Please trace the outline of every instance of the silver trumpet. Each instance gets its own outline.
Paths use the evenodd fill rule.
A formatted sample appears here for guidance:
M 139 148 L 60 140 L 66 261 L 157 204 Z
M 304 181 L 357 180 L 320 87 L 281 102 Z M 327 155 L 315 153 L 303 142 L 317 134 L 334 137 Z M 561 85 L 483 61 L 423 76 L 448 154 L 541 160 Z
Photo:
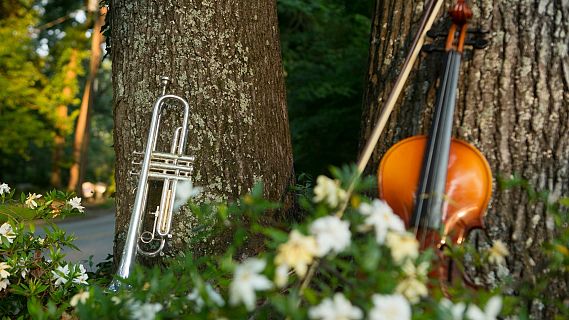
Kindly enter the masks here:
M 171 231 L 172 217 L 177 184 L 181 180 L 191 181 L 191 174 L 193 170 L 194 157 L 185 155 L 184 154 L 189 114 L 189 105 L 187 101 L 176 95 L 166 94 L 166 88 L 170 81 L 169 77 L 161 77 L 162 94 L 154 104 L 151 123 L 146 146 L 145 152 L 135 152 L 133 163 L 140 171 L 131 171 L 131 175 L 139 175 L 139 180 L 129 227 L 119 266 L 116 274 L 122 278 L 127 278 L 133 270 L 137 252 L 145 256 L 152 257 L 163 255 L 162 251 L 164 247 L 166 240 L 172 237 Z M 176 107 L 176 105 L 164 103 L 172 100 L 181 103 L 184 109 L 183 124 L 175 129 L 169 153 L 156 151 L 156 145 L 162 112 L 167 107 Z M 148 213 L 154 216 L 152 231 L 141 231 L 147 199 L 149 180 L 163 181 L 160 203 L 156 210 Z M 112 291 L 117 291 L 120 285 L 120 281 L 114 280 L 108 288 Z M 146 246 L 155 248 L 149 250 L 142 248 Z

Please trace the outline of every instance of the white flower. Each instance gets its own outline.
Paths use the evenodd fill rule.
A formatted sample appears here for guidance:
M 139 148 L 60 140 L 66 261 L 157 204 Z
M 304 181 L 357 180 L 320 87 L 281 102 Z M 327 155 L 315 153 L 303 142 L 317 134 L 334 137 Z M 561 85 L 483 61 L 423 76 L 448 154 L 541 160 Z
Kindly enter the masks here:
M 414 234 L 408 232 L 400 233 L 392 232 L 388 232 L 386 239 L 386 244 L 391 250 L 391 254 L 394 261 L 398 264 L 402 264 L 407 259 L 414 259 L 418 257 L 419 253 L 419 243 L 416 238 Z
M 7 239 L 9 243 L 13 243 L 13 241 L 16 236 L 11 225 L 10 224 L 6 222 L 7 223 L 3 223 L 0 227 L 0 235 L 4 236 Z
M 8 263 L 4 262 L 0 262 L 0 279 L 4 279 L 9 277 L 10 275 L 10 273 L 5 270 L 10 269 L 11 269 L 11 267 Z
M 329 252 L 338 253 L 344 250 L 351 242 L 351 234 L 349 228 L 349 222 L 343 221 L 339 218 L 335 216 L 328 216 L 315 220 L 310 227 L 310 233 L 315 236 L 317 245 L 317 256 L 322 257 L 329 253 Z
M 6 183 L 2 183 L 1 185 L 0 183 L 0 195 L 3 195 L 4 193 L 8 193 L 10 192 L 10 188 Z
M 416 266 L 408 259 L 402 267 L 402 269 L 406 276 L 406 278 L 400 282 L 397 286 L 395 290 L 397 293 L 401 294 L 407 298 L 411 303 L 415 303 L 419 302 L 420 298 L 428 295 L 428 290 L 424 282 L 427 279 L 428 263 L 424 262 Z
M 281 288 L 285 286 L 287 284 L 288 280 L 290 267 L 289 266 L 285 264 L 281 264 L 276 268 L 275 273 L 275 279 L 274 281 L 277 286 L 277 287 Z
M 8 279 L 4 279 L 0 280 L 0 291 L 1 291 L 7 288 L 7 287 L 10 283 Z
M 206 283 L 205 288 L 205 290 L 210 300 L 217 305 L 217 306 L 222 307 L 226 304 L 223 298 L 219 293 L 219 292 L 214 289 L 209 283 Z
M 340 188 L 340 183 L 338 180 L 334 180 L 322 175 L 317 178 L 317 184 L 314 190 L 315 195 L 313 199 L 314 202 L 324 202 L 332 208 L 336 208 L 340 202 L 346 199 L 347 195 L 346 191 Z
M 210 301 L 217 305 L 217 306 L 222 307 L 226 304 L 222 296 L 207 282 L 205 285 L 205 292 Z M 187 299 L 194 302 L 196 305 L 197 312 L 201 311 L 201 310 L 205 303 L 203 299 L 200 294 L 199 288 L 194 288 L 191 293 L 187 294 Z
M 236 305 L 243 302 L 248 310 L 251 311 L 254 307 L 256 299 L 255 291 L 272 289 L 272 284 L 265 276 L 260 274 L 264 269 L 266 264 L 264 260 L 253 258 L 249 258 L 236 268 L 233 279 L 230 285 L 230 305 Z
M 157 303 L 143 303 L 136 301 L 131 300 L 129 303 L 129 309 L 131 313 L 131 319 L 140 320 L 154 320 L 158 312 L 163 308 L 161 304 Z
M 25 279 L 26 276 L 29 271 L 30 270 L 26 267 L 25 266 L 26 261 L 22 258 L 20 258 L 18 262 L 18 267 L 21 268 L 21 273 L 20 273 L 22 278 Z
M 368 316 L 370 320 L 411 320 L 411 308 L 407 300 L 402 296 L 397 294 L 393 295 L 383 295 L 375 294 L 372 296 L 373 308 L 369 312 Z
M 37 243 L 41 245 L 43 245 L 45 241 L 45 239 L 40 237 L 36 238 Z
M 189 300 L 194 302 L 196 306 L 196 309 L 199 313 L 203 307 L 205 303 L 201 296 L 200 295 L 199 290 L 196 288 L 194 288 L 187 296 L 186 298 Z
M 440 306 L 443 311 L 444 313 L 445 311 L 445 317 L 451 320 L 463 320 L 464 312 L 466 308 L 466 305 L 462 302 L 455 304 L 454 304 L 449 300 L 445 298 L 443 298 L 440 302 Z
M 501 296 L 493 296 L 487 303 L 483 312 L 477 305 L 470 304 L 466 313 L 467 318 L 471 320 L 496 320 L 499 314 L 502 307 L 502 300 Z
M 80 212 L 83 213 L 84 211 L 84 206 L 81 205 L 81 200 L 83 200 L 79 197 L 75 197 L 73 198 L 67 202 L 72 208 L 76 209 Z
M 79 270 L 78 274 L 74 276 L 72 282 L 78 284 L 88 284 L 86 280 L 88 279 L 88 276 L 84 267 L 82 264 L 79 264 L 78 266 Z M 75 275 L 77 272 L 77 265 L 75 268 Z
M 378 244 L 384 244 L 388 230 L 403 232 L 405 231 L 405 226 L 403 220 L 395 214 L 386 202 L 381 200 L 375 199 L 371 204 L 363 203 L 358 208 L 359 212 L 366 217 L 362 230 L 365 231 L 373 227 L 375 231 L 376 240 Z
M 52 273 L 55 281 L 55 285 L 58 286 L 61 284 L 65 284 L 68 280 L 67 277 L 70 273 L 69 266 L 67 263 L 64 267 L 60 266 L 57 267 L 56 270 L 52 270 Z
M 361 319 L 363 315 L 362 311 L 358 308 L 352 305 L 349 300 L 346 299 L 342 293 L 336 293 L 333 298 L 333 300 L 329 298 L 324 299 L 318 306 L 310 308 L 309 313 L 309 318 L 313 319 L 330 320 L 340 320 Z
M 76 294 L 72 297 L 70 301 L 70 305 L 73 307 L 77 306 L 78 303 L 81 302 L 81 304 L 85 304 L 90 295 L 91 294 L 87 291 L 83 291 Z
M 300 277 L 304 277 L 308 268 L 308 265 L 311 264 L 317 252 L 317 246 L 315 238 L 312 236 L 305 236 L 296 230 L 292 230 L 289 236 L 289 240 L 285 243 L 278 246 L 278 253 L 274 261 L 277 266 L 283 265 L 283 264 L 293 268 Z
M 429 266 L 429 262 L 423 262 L 421 263 L 417 266 L 410 261 L 406 261 L 406 262 L 401 268 L 407 277 L 412 277 L 421 279 L 425 279 L 427 275 Z
M 41 194 L 37 194 L 33 193 L 34 194 L 29 193 L 29 195 L 27 198 L 25 202 L 26 207 L 30 208 L 31 209 L 35 209 L 38 205 L 36 201 L 34 200 L 41 198 L 42 196 Z
M 409 277 L 401 281 L 396 287 L 395 292 L 401 294 L 407 298 L 412 304 L 419 302 L 420 297 L 424 297 L 428 295 L 428 290 L 425 284 L 417 279 Z
M 498 265 L 505 265 L 506 262 L 505 257 L 509 255 L 509 251 L 504 243 L 500 240 L 497 240 L 493 242 L 493 246 L 489 249 L 488 250 L 489 254 L 488 261 L 491 263 Z
M 174 212 L 178 210 L 182 205 L 186 204 L 189 199 L 197 196 L 204 190 L 200 187 L 194 187 L 192 181 L 182 181 L 177 184 L 176 193 L 173 208 Z

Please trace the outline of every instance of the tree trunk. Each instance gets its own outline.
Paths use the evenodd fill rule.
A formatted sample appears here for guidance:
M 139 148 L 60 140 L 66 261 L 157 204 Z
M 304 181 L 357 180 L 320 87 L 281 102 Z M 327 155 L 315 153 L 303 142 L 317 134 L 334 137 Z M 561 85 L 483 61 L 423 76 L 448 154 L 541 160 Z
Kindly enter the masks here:
M 537 3 L 526 0 L 512 1 L 477 1 L 471 4 L 475 14 L 472 23 L 490 31 L 490 44 L 487 49 L 466 53 L 462 63 L 454 125 L 454 136 L 469 142 L 478 148 L 487 158 L 492 168 L 494 178 L 518 176 L 526 180 L 538 190 L 550 190 L 553 200 L 569 192 L 569 61 L 567 57 L 569 26 L 569 4 L 565 1 L 548 1 Z M 536 281 L 544 271 L 541 243 L 554 235 L 551 218 L 543 206 L 529 203 L 526 191 L 513 189 L 499 192 L 494 184 L 493 198 L 485 219 L 487 234 L 493 239 L 500 239 L 507 243 L 510 251 L 507 270 L 489 272 L 486 276 L 475 275 L 477 281 L 493 287 L 505 271 L 517 279 Z M 369 136 L 383 102 L 386 98 L 405 56 L 421 15 L 423 1 L 377 0 L 372 27 L 369 67 L 362 120 L 362 143 Z M 442 54 L 430 54 L 420 57 L 407 84 L 368 167 L 369 171 L 375 171 L 382 154 L 397 141 L 415 134 L 427 134 L 435 93 L 435 80 L 440 72 Z M 550 318 L 552 311 L 545 301 L 532 301 L 531 313 L 534 318 Z M 567 294 L 566 283 L 560 283 L 551 289 L 547 297 L 561 297 Z M 482 248 L 490 244 L 482 238 L 478 242 Z
M 77 73 L 77 69 L 79 62 L 79 53 L 77 49 L 71 49 L 69 60 L 67 64 L 64 79 L 65 86 L 62 91 L 62 95 L 63 103 L 56 108 L 57 118 L 53 149 L 52 162 L 52 167 L 50 179 L 51 186 L 58 188 L 60 187 L 62 182 L 61 175 L 61 162 L 65 145 L 65 138 L 70 132 L 69 124 L 68 105 L 65 103 L 71 103 L 74 97 L 74 93 L 70 83 L 76 81 Z
M 169 76 L 173 81 L 167 92 L 184 97 L 190 104 L 189 130 L 186 153 L 195 156 L 194 184 L 204 188 L 204 192 L 193 201 L 231 201 L 248 192 L 255 182 L 264 181 L 265 196 L 273 200 L 283 200 L 289 196 L 287 190 L 293 181 L 292 153 L 288 125 L 285 92 L 280 53 L 275 1 L 185 1 L 148 2 L 114 1 L 111 6 L 111 18 L 115 129 L 114 134 L 116 156 L 117 216 L 115 243 L 115 258 L 120 256 L 130 218 L 137 178 L 129 176 L 133 151 L 143 151 L 148 134 L 152 106 L 161 92 L 158 83 L 159 76 Z M 174 217 L 173 237 L 166 253 L 174 254 L 180 250 L 187 250 L 192 235 L 189 230 L 194 221 L 191 214 L 184 211 Z M 173 123 L 179 124 L 181 115 L 162 117 L 158 148 L 171 144 Z M 208 244 L 206 250 L 224 247 L 224 242 L 218 239 Z
M 84 175 L 87 164 L 87 152 L 89 129 L 89 122 L 94 96 L 94 84 L 100 64 L 102 55 L 101 44 L 103 41 L 103 36 L 101 32 L 101 28 L 104 24 L 105 20 L 106 8 L 104 7 L 99 11 L 92 12 L 95 20 L 91 37 L 91 53 L 89 71 L 85 86 L 76 127 L 73 148 L 73 162 L 70 171 L 70 176 L 68 186 L 68 190 L 73 190 L 79 195 L 81 195 L 81 186 L 84 181 Z

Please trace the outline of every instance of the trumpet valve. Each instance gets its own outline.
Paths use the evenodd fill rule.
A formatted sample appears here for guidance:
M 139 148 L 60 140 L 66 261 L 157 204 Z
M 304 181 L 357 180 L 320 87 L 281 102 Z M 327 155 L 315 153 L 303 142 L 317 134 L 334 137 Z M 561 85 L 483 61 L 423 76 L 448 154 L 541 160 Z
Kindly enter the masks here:
M 148 178 L 155 180 L 164 180 L 168 179 L 175 180 L 191 180 L 191 175 L 193 171 L 193 164 L 196 157 L 185 155 L 180 155 L 171 153 L 157 152 L 152 152 L 150 160 Z M 141 166 L 143 161 L 144 154 L 140 152 L 135 152 L 132 162 L 134 166 Z M 140 167 L 138 169 L 130 172 L 131 175 L 139 175 Z

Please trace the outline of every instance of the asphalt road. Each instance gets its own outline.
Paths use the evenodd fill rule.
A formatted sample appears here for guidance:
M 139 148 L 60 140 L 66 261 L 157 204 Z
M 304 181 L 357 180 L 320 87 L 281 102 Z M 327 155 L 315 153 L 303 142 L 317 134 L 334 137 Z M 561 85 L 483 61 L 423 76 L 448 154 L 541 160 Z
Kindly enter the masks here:
M 77 238 L 74 243 L 80 250 L 79 251 L 68 248 L 64 252 L 66 256 L 65 260 L 71 262 L 78 263 L 82 263 L 87 267 L 86 261 L 92 256 L 93 268 L 98 263 L 104 261 L 107 257 L 107 255 L 112 253 L 115 222 L 114 208 L 106 209 L 87 210 L 85 217 L 62 220 L 56 223 L 61 228 L 69 234 L 74 234 Z M 42 234 L 42 226 L 38 226 L 37 234 Z

